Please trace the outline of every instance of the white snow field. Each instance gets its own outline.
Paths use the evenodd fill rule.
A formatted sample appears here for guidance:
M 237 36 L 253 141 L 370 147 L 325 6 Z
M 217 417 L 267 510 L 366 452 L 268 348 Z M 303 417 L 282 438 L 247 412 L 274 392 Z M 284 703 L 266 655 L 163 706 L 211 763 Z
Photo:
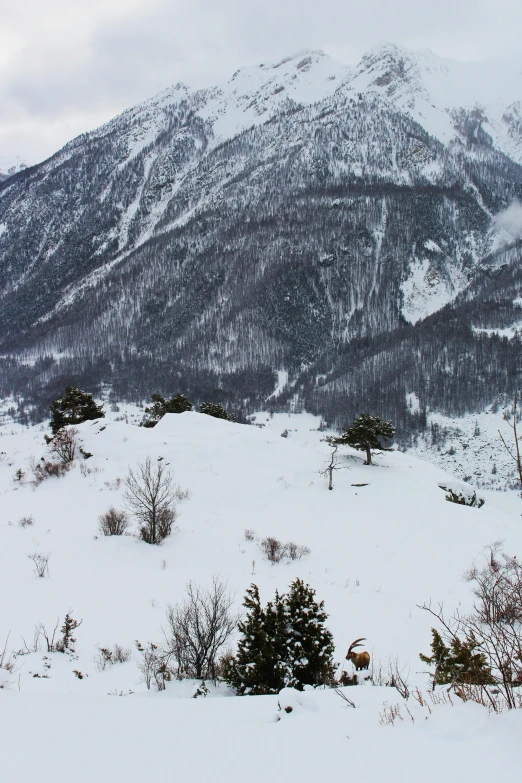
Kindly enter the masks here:
M 32 646 L 34 626 L 40 622 L 50 631 L 69 612 L 83 624 L 75 631 L 75 655 L 41 651 L 17 656 L 12 674 L 0 670 L 0 775 L 5 782 L 51 781 L 64 774 L 76 783 L 99 781 L 278 781 L 306 783 L 352 779 L 359 781 L 513 781 L 519 778 L 522 756 L 522 709 L 498 715 L 439 689 L 430 699 L 428 677 L 417 655 L 430 652 L 430 617 L 416 606 L 428 601 L 443 602 L 447 612 L 471 606 L 470 588 L 461 575 L 496 540 L 512 555 L 522 553 L 522 501 L 497 505 L 506 493 L 479 492 L 487 501 L 480 510 L 448 503 L 438 483 L 462 485 L 441 469 L 399 451 L 376 456 L 374 466 L 362 466 L 362 453 L 344 449 L 331 493 L 321 473 L 331 452 L 312 415 L 257 414 L 255 426 L 234 424 L 196 413 L 165 416 L 153 430 L 105 419 L 78 426 L 83 448 L 94 456 L 78 460 L 63 478 L 49 478 L 37 487 L 13 479 L 19 468 L 30 478 L 29 461 L 45 455 L 44 428 L 7 425 L 0 428 L 0 653 Z M 362 635 L 377 667 L 397 658 L 411 686 L 418 685 L 427 700 L 422 706 L 412 697 L 405 703 L 394 688 L 361 685 L 340 689 L 357 707 L 351 709 L 334 690 L 285 691 L 275 696 L 236 697 L 223 685 L 210 689 L 209 697 L 192 699 L 199 681 L 170 682 L 165 692 L 147 691 L 139 670 L 135 642 L 161 641 L 167 605 L 181 600 L 188 580 L 208 587 L 213 575 L 226 579 L 239 609 L 249 583 L 258 583 L 264 603 L 298 576 L 310 584 L 324 602 L 340 663 L 351 641 Z M 98 515 L 112 506 L 122 508 L 126 472 L 148 457 L 165 459 L 189 497 L 179 503 L 178 529 L 159 547 L 147 545 L 131 535 L 104 538 L 97 530 Z M 262 555 L 258 540 L 268 535 L 309 547 L 310 553 L 298 561 L 270 564 Z M 99 648 L 117 644 L 132 648 L 132 660 L 98 671 L 95 662 Z M 29 556 L 37 552 L 50 555 L 48 577 L 38 579 Z M 382 719 L 386 705 L 399 705 L 400 715 L 391 726 Z M 254 530 L 257 540 L 245 541 L 244 529 Z M 35 522 L 24 526 L 18 522 L 29 515 Z

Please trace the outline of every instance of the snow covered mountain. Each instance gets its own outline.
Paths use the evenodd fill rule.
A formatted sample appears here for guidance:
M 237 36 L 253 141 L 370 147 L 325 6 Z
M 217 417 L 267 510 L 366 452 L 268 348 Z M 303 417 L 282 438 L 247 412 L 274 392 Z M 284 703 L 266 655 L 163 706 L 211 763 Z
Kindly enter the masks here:
M 208 392 L 247 408 L 274 393 L 277 370 L 289 380 L 272 404 L 303 403 L 335 420 L 358 408 L 361 394 L 408 430 L 422 423 L 422 412 L 431 407 L 450 414 L 480 409 L 499 393 L 510 393 L 520 351 L 516 336 L 506 347 L 497 332 L 520 321 L 518 266 L 522 232 L 522 69 L 513 67 L 456 63 L 389 45 L 367 53 L 355 68 L 340 64 L 321 52 L 304 52 L 280 62 L 239 69 L 225 85 L 194 91 L 180 83 L 67 145 L 49 160 L 12 177 L 0 188 L 0 349 L 4 357 L 4 390 L 43 399 L 59 377 L 82 377 L 90 386 L 109 381 L 120 397 L 135 398 L 180 387 L 198 397 Z M 411 392 L 420 400 L 419 413 L 413 416 L 406 403 Z
M 0 156 L 0 184 L 15 174 L 26 169 L 27 168 L 27 164 L 17 157 L 13 161 L 13 159 Z

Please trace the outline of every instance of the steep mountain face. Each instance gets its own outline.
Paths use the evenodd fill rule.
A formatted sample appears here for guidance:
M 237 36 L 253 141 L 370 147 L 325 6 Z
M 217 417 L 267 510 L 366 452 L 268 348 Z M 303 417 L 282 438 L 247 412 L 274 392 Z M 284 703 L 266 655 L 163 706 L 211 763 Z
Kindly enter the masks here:
M 178 84 L 95 131 L 78 137 L 48 161 L 13 176 L 0 187 L 0 350 L 3 355 L 4 392 L 24 391 L 42 399 L 65 377 L 84 378 L 87 384 L 110 382 L 120 396 L 138 397 L 156 390 L 212 394 L 250 406 L 269 396 L 275 388 L 275 369 L 288 373 L 289 383 L 271 400 L 274 405 L 299 401 L 338 420 L 367 401 L 412 428 L 420 425 L 426 407 L 482 406 L 498 392 L 508 392 L 518 373 L 521 351 L 516 337 L 505 346 L 494 330 L 518 321 L 521 220 L 517 217 L 522 183 L 522 77 L 387 46 L 367 54 L 356 68 L 349 68 L 316 51 L 237 72 L 225 86 L 193 92 Z M 407 395 L 414 391 L 420 401 L 420 411 L 408 410 Z M 511 210 L 511 222 L 502 219 Z

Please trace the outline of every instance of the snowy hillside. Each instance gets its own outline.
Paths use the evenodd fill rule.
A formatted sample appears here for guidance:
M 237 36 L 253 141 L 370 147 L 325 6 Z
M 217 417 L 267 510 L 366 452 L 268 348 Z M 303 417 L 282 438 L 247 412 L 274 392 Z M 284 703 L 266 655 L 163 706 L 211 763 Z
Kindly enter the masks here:
M 377 456 L 373 467 L 362 466 L 361 453 L 345 450 L 330 493 L 321 474 L 330 452 L 316 417 L 258 414 L 253 426 L 233 424 L 195 413 L 165 416 L 153 430 L 105 418 L 78 426 L 83 449 L 94 456 L 76 461 L 67 475 L 31 486 L 30 458 L 46 455 L 42 427 L 3 426 L 0 430 L 0 574 L 3 603 L 0 636 L 9 651 L 32 647 L 34 627 L 41 622 L 50 631 L 69 612 L 79 621 L 74 654 L 35 652 L 18 655 L 8 688 L 0 691 L 4 745 L 2 768 L 9 781 L 31 781 L 39 770 L 66 763 L 77 781 L 141 780 L 145 774 L 159 781 L 171 780 L 171 770 L 190 780 L 244 780 L 246 766 L 251 780 L 317 780 L 317 775 L 334 779 L 349 767 L 358 778 L 374 780 L 386 769 L 400 768 L 401 780 L 416 780 L 421 763 L 425 780 L 455 779 L 466 771 L 477 781 L 488 781 L 495 770 L 509 781 L 521 762 L 515 736 L 520 730 L 520 714 L 493 716 L 476 704 L 429 701 L 430 709 L 410 699 L 395 726 L 379 724 L 385 705 L 404 703 L 394 689 L 364 684 L 342 690 L 357 705 L 354 711 L 334 691 L 287 692 L 279 696 L 235 697 L 222 685 L 206 698 L 190 699 L 200 682 L 169 682 L 165 692 L 147 691 L 140 675 L 135 642 L 160 641 L 167 605 L 181 601 L 188 580 L 208 587 L 213 574 L 227 580 L 239 610 L 246 587 L 255 581 L 265 602 L 299 576 L 311 585 L 325 604 L 340 663 L 351 641 L 364 635 L 376 669 L 397 658 L 410 683 L 427 692 L 428 680 L 417 654 L 429 651 L 431 618 L 416 606 L 430 600 L 465 611 L 472 597 L 461 575 L 492 541 L 503 540 L 505 551 L 518 555 L 522 549 L 520 511 L 500 494 L 482 493 L 487 503 L 480 509 L 449 504 L 438 484 L 459 484 L 440 469 L 398 451 Z M 160 548 L 145 544 L 134 536 L 104 537 L 98 532 L 98 516 L 112 506 L 123 508 L 124 478 L 147 455 L 168 465 L 188 497 L 180 501 L 178 527 Z M 311 549 L 299 560 L 269 564 L 258 544 L 267 535 Z M 98 670 L 99 648 L 117 644 L 132 650 L 131 660 Z M 49 574 L 44 578 L 35 577 L 30 554 L 49 554 Z M 294 709 L 276 722 L 278 700 Z M 28 755 L 21 750 L 22 740 L 41 750 Z M 247 540 L 245 530 L 254 531 L 254 540 Z

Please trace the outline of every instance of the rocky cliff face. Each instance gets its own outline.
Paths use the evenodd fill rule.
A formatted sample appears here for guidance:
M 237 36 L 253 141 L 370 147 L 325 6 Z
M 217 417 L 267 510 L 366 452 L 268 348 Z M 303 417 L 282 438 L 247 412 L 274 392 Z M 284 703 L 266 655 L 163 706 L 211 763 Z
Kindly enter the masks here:
M 0 186 L 0 350 L 3 355 L 7 391 L 28 386 L 45 397 L 47 385 L 68 374 L 111 383 L 124 396 L 187 386 L 196 396 L 209 392 L 256 405 L 274 389 L 276 370 L 287 372 L 290 381 L 280 402 L 298 399 L 338 417 L 362 396 L 383 385 L 374 402 L 384 408 L 392 398 L 396 417 L 408 417 L 406 395 L 414 391 L 425 406 L 456 404 L 465 387 L 455 388 L 444 402 L 435 395 L 441 370 L 453 367 L 448 338 L 436 343 L 437 329 L 457 317 L 460 350 L 471 357 L 461 382 L 476 386 L 475 375 L 488 376 L 481 393 L 485 397 L 511 383 L 504 371 L 495 376 L 498 357 L 494 336 L 476 330 L 504 326 L 517 315 L 519 241 L 522 229 L 500 218 L 522 198 L 521 76 L 498 73 L 388 46 L 367 54 L 355 69 L 339 64 L 319 52 L 308 52 L 278 63 L 240 70 L 222 87 L 195 91 L 178 84 L 93 132 L 80 136 L 49 160 L 11 177 Z M 510 367 L 518 362 L 518 340 L 509 345 Z M 486 350 L 488 367 L 478 368 L 479 355 Z

